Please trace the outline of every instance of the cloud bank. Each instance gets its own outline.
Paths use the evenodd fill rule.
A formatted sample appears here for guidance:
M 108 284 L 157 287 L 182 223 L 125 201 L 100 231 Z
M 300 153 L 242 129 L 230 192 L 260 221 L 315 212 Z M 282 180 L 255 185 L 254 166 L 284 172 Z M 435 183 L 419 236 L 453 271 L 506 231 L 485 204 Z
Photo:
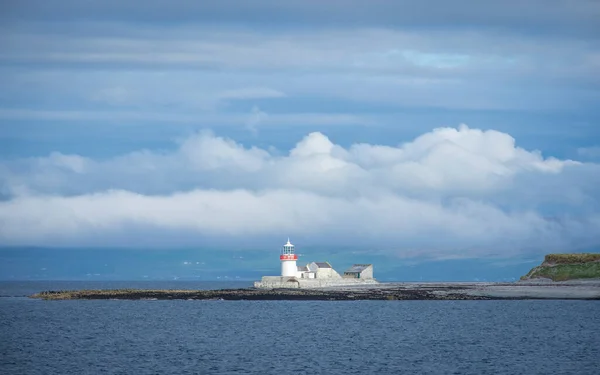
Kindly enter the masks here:
M 254 140 L 286 150 L 306 133 L 320 131 L 345 144 L 359 140 L 388 145 L 387 139 L 411 139 L 442 124 L 468 123 L 510 134 L 529 149 L 541 149 L 559 157 L 591 159 L 590 150 L 599 145 L 600 66 L 599 29 L 600 1 L 586 0 L 543 0 L 490 2 L 429 0 L 328 1 L 327 8 L 315 1 L 231 0 L 217 2 L 179 1 L 177 6 L 162 0 L 146 0 L 143 7 L 110 0 L 99 2 L 26 0 L 3 6 L 0 20 L 0 157 L 43 156 L 55 150 L 76 154 L 112 157 L 134 150 L 164 146 L 164 140 L 197 131 L 199 126 L 215 128 L 219 134 L 243 141 Z
M 1 244 L 71 244 L 84 245 L 113 244 L 128 246 L 143 238 L 147 244 L 167 238 L 172 243 L 200 244 L 211 238 L 226 238 L 236 244 L 248 244 L 261 238 L 297 237 L 308 243 L 342 246 L 365 244 L 401 255 L 458 256 L 509 255 L 525 252 L 570 251 L 600 244 L 600 191 L 600 164 L 544 157 L 540 152 L 521 149 L 509 134 L 491 130 L 483 131 L 462 125 L 457 128 L 439 128 L 394 147 L 359 143 L 342 148 L 320 132 L 309 133 L 287 152 L 243 145 L 209 132 L 201 132 L 179 141 L 175 149 L 160 152 L 144 150 L 102 160 L 55 152 L 46 157 L 5 160 L 1 165 L 0 240 Z

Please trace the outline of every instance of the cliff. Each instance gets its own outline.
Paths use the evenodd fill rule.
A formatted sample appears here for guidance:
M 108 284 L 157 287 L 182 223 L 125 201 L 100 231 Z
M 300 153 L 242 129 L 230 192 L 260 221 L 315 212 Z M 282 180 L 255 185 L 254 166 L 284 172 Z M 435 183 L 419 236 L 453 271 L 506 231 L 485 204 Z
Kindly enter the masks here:
M 521 277 L 521 280 L 541 279 L 543 278 L 555 281 L 563 281 L 581 279 L 589 279 L 600 278 L 600 253 L 577 253 L 575 254 L 548 254 L 541 265 L 533 268 L 526 275 Z

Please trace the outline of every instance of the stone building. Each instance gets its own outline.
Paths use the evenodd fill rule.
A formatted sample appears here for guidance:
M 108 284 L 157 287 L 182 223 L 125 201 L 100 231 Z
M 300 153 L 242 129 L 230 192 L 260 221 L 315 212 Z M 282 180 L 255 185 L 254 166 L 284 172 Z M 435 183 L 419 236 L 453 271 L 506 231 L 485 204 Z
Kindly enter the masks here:
M 295 277 L 302 278 L 307 278 L 312 279 L 316 278 L 316 272 L 310 270 L 308 266 L 309 265 L 305 266 L 298 266 L 297 269 L 297 276 Z
M 355 264 L 343 273 L 343 278 L 369 279 L 373 279 L 373 268 L 372 264 Z
M 345 272 L 343 277 L 327 262 L 313 262 L 309 263 L 305 266 L 298 266 L 296 264 L 298 257 L 295 253 L 295 247 L 288 239 L 287 243 L 283 246 L 280 254 L 281 268 L 281 276 L 263 276 L 261 280 L 254 283 L 255 287 L 260 288 L 311 288 L 337 286 L 363 284 L 377 284 L 377 282 L 373 277 L 373 266 L 370 264 L 356 264 Z
M 342 278 L 333 268 L 328 262 L 312 262 L 307 265 L 307 267 L 310 271 L 315 273 L 317 279 L 337 279 Z

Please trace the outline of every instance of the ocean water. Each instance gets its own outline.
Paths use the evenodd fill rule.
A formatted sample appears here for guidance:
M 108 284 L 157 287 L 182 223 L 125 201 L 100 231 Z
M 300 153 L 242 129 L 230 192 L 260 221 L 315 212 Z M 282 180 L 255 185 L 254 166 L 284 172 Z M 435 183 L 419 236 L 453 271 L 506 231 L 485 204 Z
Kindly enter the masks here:
M 43 301 L 30 299 L 24 296 L 37 291 L 49 289 L 111 288 L 126 286 L 144 288 L 224 288 L 245 286 L 249 283 L 131 283 L 25 282 L 0 284 L 0 374 L 600 374 L 600 301 L 345 301 L 341 302 L 311 301 Z

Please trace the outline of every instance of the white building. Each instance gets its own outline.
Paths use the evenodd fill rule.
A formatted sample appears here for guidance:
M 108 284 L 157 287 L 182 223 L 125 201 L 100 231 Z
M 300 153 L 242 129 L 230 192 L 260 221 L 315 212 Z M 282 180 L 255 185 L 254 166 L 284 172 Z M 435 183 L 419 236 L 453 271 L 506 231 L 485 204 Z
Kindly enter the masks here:
M 337 279 L 341 277 L 333 268 L 328 262 L 312 262 L 307 265 L 308 269 L 316 274 L 315 278 L 322 279 Z
M 255 282 L 255 287 L 262 288 L 310 288 L 341 285 L 369 284 L 378 283 L 373 277 L 373 267 L 369 264 L 356 264 L 345 272 L 343 277 L 327 262 L 313 262 L 309 263 L 305 266 L 297 266 L 298 257 L 295 253 L 295 248 L 288 238 L 287 243 L 282 247 L 280 255 L 281 269 L 281 276 L 263 276 L 260 282 Z
M 294 251 L 294 245 L 290 244 L 289 237 L 287 243 L 283 247 L 281 251 L 280 259 L 281 263 L 281 276 L 286 277 L 296 277 L 298 272 L 296 264 L 297 256 Z
M 355 264 L 345 271 L 343 275 L 344 278 L 369 279 L 373 279 L 373 268 L 372 264 Z
M 316 272 L 311 271 L 308 267 L 308 265 L 306 266 L 298 266 L 297 269 L 297 276 L 295 277 L 301 278 L 305 278 L 312 279 L 316 278 Z

